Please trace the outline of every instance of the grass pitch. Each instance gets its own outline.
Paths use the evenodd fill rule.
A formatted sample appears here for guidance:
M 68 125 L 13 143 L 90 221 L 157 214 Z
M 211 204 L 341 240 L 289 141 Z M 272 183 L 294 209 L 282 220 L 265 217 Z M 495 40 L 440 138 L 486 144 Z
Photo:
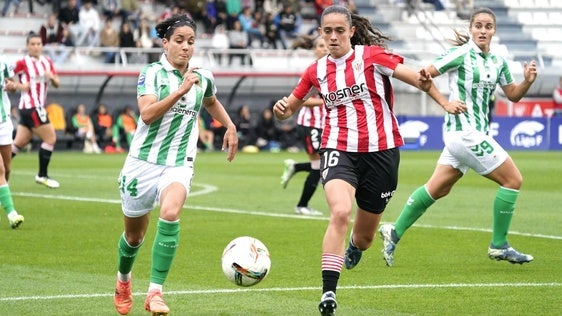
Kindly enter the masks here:
M 471 172 L 457 184 L 450 195 L 434 204 L 402 240 L 396 251 L 394 268 L 385 267 L 380 251 L 381 243 L 379 237 L 354 270 L 342 272 L 337 295 L 339 315 L 562 315 L 562 232 L 562 193 L 562 154 L 558 152 L 512 152 L 513 156 L 524 177 L 524 184 L 518 199 L 509 239 L 514 247 L 535 257 L 535 262 L 519 266 L 487 259 L 487 247 L 491 238 L 492 204 L 497 185 Z M 321 293 L 320 248 L 328 217 L 327 206 L 320 187 L 310 205 L 325 212 L 325 217 L 308 218 L 292 214 L 306 174 L 296 174 L 284 191 L 279 183 L 284 158 L 306 161 L 305 153 L 281 153 L 239 154 L 232 163 L 227 163 L 225 153 L 200 153 L 197 159 L 192 191 L 182 215 L 180 243 L 175 261 L 165 286 L 164 296 L 174 315 L 317 315 L 317 305 Z M 2 276 L 0 284 L 0 315 L 117 315 L 112 302 L 116 273 L 116 244 L 122 229 L 122 217 L 117 185 L 117 177 L 125 155 L 87 155 L 75 152 L 55 152 L 49 174 L 61 183 L 61 189 L 51 190 L 33 183 L 38 161 L 36 152 L 18 155 L 14 160 L 10 184 L 16 207 L 26 218 L 19 230 L 11 230 L 3 213 L 0 222 L 0 267 Z M 238 288 L 223 277 L 220 262 L 222 250 L 231 239 L 243 235 L 256 236 L 268 246 L 272 260 L 272 271 L 263 282 L 251 288 Z M 403 151 L 398 190 L 385 212 L 383 221 L 394 221 L 411 191 L 425 182 L 431 174 L 439 153 Z M 133 269 L 134 305 L 130 315 L 146 315 L 143 304 L 149 276 L 150 254 L 155 225 L 153 221 Z

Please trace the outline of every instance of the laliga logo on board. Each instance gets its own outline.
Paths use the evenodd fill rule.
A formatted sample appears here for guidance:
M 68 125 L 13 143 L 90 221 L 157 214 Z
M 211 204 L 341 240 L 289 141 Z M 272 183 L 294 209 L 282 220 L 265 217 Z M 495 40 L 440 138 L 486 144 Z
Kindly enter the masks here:
M 545 127 L 544 125 L 535 121 L 522 121 L 513 128 L 510 134 L 510 140 L 512 145 L 514 146 L 527 148 L 539 146 L 543 141 L 543 137 L 540 133 Z
M 428 124 L 422 121 L 416 120 L 410 120 L 402 123 L 399 127 L 401 133 L 404 138 L 419 138 L 419 143 L 422 147 L 427 141 L 427 135 L 423 135 L 429 128 Z

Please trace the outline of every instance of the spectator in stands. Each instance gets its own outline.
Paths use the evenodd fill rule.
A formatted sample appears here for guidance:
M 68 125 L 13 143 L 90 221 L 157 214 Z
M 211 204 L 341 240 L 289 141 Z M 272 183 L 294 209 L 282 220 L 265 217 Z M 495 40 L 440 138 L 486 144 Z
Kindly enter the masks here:
M 237 115 L 233 120 L 238 134 L 239 144 L 239 149 L 243 149 L 247 146 L 256 146 L 256 135 L 255 124 L 252 118 L 250 108 L 248 105 L 243 105 L 238 108 Z
M 136 47 L 136 43 L 133 32 L 132 32 L 130 23 L 128 21 L 121 24 L 119 35 L 119 47 L 122 48 L 134 48 Z M 129 51 L 125 53 L 126 58 L 128 63 L 134 63 L 133 59 L 132 61 L 132 56 L 137 55 L 134 53 Z
M 59 87 L 60 81 L 51 59 L 42 55 L 43 49 L 41 38 L 39 34 L 32 32 L 28 35 L 26 42 L 26 47 L 27 55 L 16 62 L 14 73 L 18 76 L 22 86 L 17 89 L 21 91 L 19 107 L 21 120 L 18 126 L 15 139 L 12 145 L 12 157 L 16 156 L 22 148 L 29 144 L 33 136 L 36 135 L 41 139 L 41 143 L 38 154 L 39 160 L 39 170 L 35 178 L 36 183 L 52 188 L 58 188 L 61 184 L 48 176 L 48 168 L 56 142 L 56 134 L 53 126 L 46 115 L 45 102 L 49 86 Z
M 226 18 L 227 31 L 228 30 L 232 30 L 234 27 L 234 21 L 237 21 L 242 10 L 242 6 L 241 1 L 237 0 L 225 0 Z
M 553 114 L 557 116 L 562 116 L 562 75 L 559 79 L 559 81 L 558 86 L 554 89 L 553 94 L 553 98 L 554 110 Z
M 253 40 L 256 39 L 260 41 L 259 47 L 263 47 L 264 41 L 264 36 L 260 28 L 259 21 L 255 21 L 252 11 L 250 7 L 246 6 L 242 10 L 238 17 L 238 21 L 239 21 L 243 31 L 247 33 L 248 41 L 247 46 L 251 48 L 253 45 Z
M 211 43 L 212 47 L 215 51 L 213 55 L 218 65 L 222 65 L 223 59 L 227 59 L 226 58 L 227 51 L 230 45 L 229 42 L 229 38 L 226 30 L 224 25 L 218 25 L 215 29 L 213 36 L 212 34 L 212 39 Z
M 137 48 L 147 49 L 158 48 L 154 46 L 153 38 L 152 40 L 151 36 L 151 26 L 147 18 L 142 18 L 137 28 L 134 29 L 133 33 L 135 44 Z M 154 61 L 150 59 L 151 53 L 143 54 L 144 63 L 148 62 L 150 63 Z
M 297 127 L 297 117 L 295 116 L 290 117 L 290 118 L 283 120 L 278 119 L 274 120 L 276 128 L 279 132 L 279 145 L 281 149 L 290 151 L 291 152 L 298 152 L 299 137 Z
M 261 111 L 256 128 L 257 139 L 256 143 L 260 150 L 280 150 L 279 140 L 279 136 L 280 132 L 277 128 L 271 109 L 268 106 Z
M 123 10 L 127 16 L 128 17 L 124 20 L 128 20 L 131 24 L 134 29 L 138 28 L 140 21 L 142 18 L 142 12 L 140 8 L 137 0 L 119 0 L 121 4 L 121 10 Z
M 111 142 L 113 139 L 112 135 L 113 119 L 110 113 L 109 113 L 105 104 L 101 103 L 93 113 L 92 117 L 92 121 L 97 142 L 101 147 L 108 142 Z
M 121 23 L 124 23 L 128 21 L 129 12 L 125 10 L 121 7 L 121 1 L 119 0 L 104 0 L 102 1 L 101 10 L 102 14 L 104 15 L 106 19 L 109 18 L 113 20 L 118 15 L 121 19 Z
M 119 58 L 117 54 L 117 49 L 119 46 L 119 34 L 115 28 L 113 22 L 111 18 L 106 18 L 103 28 L 100 33 L 100 46 L 105 48 L 104 53 L 104 63 L 115 63 L 119 61 Z
M 138 105 L 142 119 L 119 177 L 124 229 L 118 238 L 117 275 L 114 302 L 117 311 L 123 315 L 128 314 L 133 304 L 131 277 L 134 262 L 145 238 L 151 218 L 157 215 L 148 288 L 144 306 L 153 315 L 167 315 L 170 311 L 162 296 L 164 285 L 177 252 L 180 230 L 180 217 L 191 188 L 197 151 L 197 117 L 200 108 L 204 107 L 228 128 L 221 148 L 228 151 L 226 161 L 232 161 L 237 151 L 237 141 L 235 128 L 225 109 L 215 96 L 216 90 L 212 73 L 205 69 L 193 69 L 189 66 L 197 39 L 195 22 L 185 16 L 175 16 L 155 26 L 164 46 L 164 53 L 159 63 L 149 64 L 141 71 L 137 85 Z
M 90 117 L 86 112 L 86 108 L 84 104 L 79 104 L 76 109 L 76 113 L 72 116 L 71 120 L 72 126 L 75 132 L 75 136 L 80 140 L 84 140 L 84 145 L 83 149 L 84 153 L 101 153 L 101 150 L 98 145 L 96 140 L 96 136 L 93 123 Z
M 13 4 L 15 8 L 14 10 L 14 14 L 17 14 L 19 10 L 20 6 L 20 0 L 5 0 L 4 6 L 2 10 L 2 17 L 5 17 L 9 9 L 11 4 Z
M 24 221 L 24 217 L 15 210 L 11 191 L 9 187 L 8 181 L 11 169 L 11 148 L 13 141 L 13 124 L 8 113 L 11 111 L 11 103 L 7 92 L 14 92 L 25 87 L 21 84 L 16 82 L 14 78 L 15 75 L 11 66 L 9 66 L 5 60 L 4 56 L 0 56 L 0 106 L 2 109 L 0 117 L 0 204 L 4 210 L 8 218 L 11 229 L 17 229 Z
M 153 44 L 153 48 L 162 48 L 162 42 L 161 40 L 158 36 L 155 27 L 155 25 L 152 25 L 150 31 L 150 36 L 152 40 Z M 159 51 L 160 52 L 151 53 L 149 54 L 149 58 L 148 62 L 150 63 L 158 61 L 161 56 L 161 52 Z M 155 24 L 161 23 L 163 20 L 162 21 L 159 17 Z
M 487 8 L 479 8 L 474 10 L 469 20 L 468 34 L 455 31 L 454 47 L 449 49 L 434 60 L 432 64 L 425 67 L 425 72 L 434 78 L 445 73 L 449 74 L 450 100 L 460 100 L 467 105 L 464 113 L 449 113 L 445 115 L 443 138 L 445 145 L 433 173 L 426 183 L 415 190 L 409 197 L 395 223 L 382 225 L 379 231 L 383 240 L 383 257 L 389 266 L 393 265 L 395 248 L 406 232 L 437 200 L 446 196 L 469 169 L 496 183 L 498 187 L 491 209 L 493 216 L 493 226 L 491 240 L 487 252 L 489 258 L 522 264 L 533 261 L 533 256 L 519 252 L 509 245 L 507 238 L 516 202 L 522 183 L 522 175 L 511 157 L 493 137 L 487 134 L 489 127 L 486 117 L 489 99 L 494 92 L 495 87 L 499 84 L 509 101 L 516 102 L 523 98 L 537 77 L 537 69 L 535 60 L 523 64 L 523 81 L 516 83 L 509 69 L 507 60 L 495 54 L 490 49 L 492 39 L 496 34 L 496 17 L 493 11 Z M 436 101 L 440 104 L 451 103 L 442 95 Z M 474 196 L 464 196 L 473 200 Z M 437 90 L 434 85 L 431 90 Z
M 93 5 L 91 0 L 83 0 L 82 5 L 79 12 L 79 22 L 80 28 L 78 38 L 75 43 L 77 46 L 81 46 L 94 47 L 99 45 L 99 33 L 101 29 L 101 23 L 99 14 L 97 10 Z
M 58 22 L 56 14 L 52 13 L 48 15 L 46 23 L 42 24 L 39 33 L 41 37 L 43 45 L 46 49 L 49 44 L 57 44 L 61 42 L 62 36 L 62 31 L 63 27 L 61 23 Z
M 49 14 L 47 23 L 41 26 L 40 33 L 42 41 L 47 53 L 55 64 L 60 64 L 65 62 L 71 52 L 71 49 L 74 45 L 68 28 L 62 26 L 62 23 L 59 23 L 55 14 Z
M 77 0 L 68 0 L 67 6 L 61 8 L 58 14 L 58 20 L 62 25 L 64 27 L 69 29 L 74 43 L 78 40 L 80 34 L 79 13 L 79 9 L 77 5 Z
M 281 43 L 281 40 L 279 32 L 276 25 L 274 21 L 275 17 L 274 13 L 269 12 L 265 13 L 264 23 L 264 27 L 265 37 L 267 41 L 268 45 L 274 49 L 278 49 L 278 42 Z
M 112 133 L 113 137 L 113 142 L 115 146 L 117 152 L 123 152 L 122 141 L 122 136 L 127 144 L 127 148 L 129 148 L 135 132 L 137 127 L 138 116 L 130 105 L 126 105 L 121 114 L 117 117 L 114 125 Z
M 251 56 L 246 52 L 241 52 L 240 50 L 248 49 L 248 38 L 247 33 L 243 31 L 241 25 L 240 21 L 234 21 L 232 30 L 228 31 L 228 37 L 229 45 L 230 49 L 236 50 L 236 52 L 231 52 L 229 55 L 229 60 L 228 65 L 231 66 L 232 64 L 232 60 L 234 57 L 238 57 L 242 66 L 246 65 L 246 60 L 248 60 L 249 65 L 252 66 L 253 62 Z
M 216 9 L 214 0 L 206 0 L 205 6 L 201 12 L 201 19 L 205 28 L 205 34 L 213 34 L 215 29 L 217 25 L 219 25 L 221 21 L 219 20 L 218 13 Z
M 283 6 L 283 10 L 276 15 L 274 19 L 274 23 L 279 34 L 279 35 L 283 49 L 287 49 L 288 45 L 287 43 L 289 39 L 293 39 L 297 37 L 299 32 L 300 27 L 302 23 L 302 20 L 299 14 L 293 11 L 293 8 L 290 4 L 286 3 Z

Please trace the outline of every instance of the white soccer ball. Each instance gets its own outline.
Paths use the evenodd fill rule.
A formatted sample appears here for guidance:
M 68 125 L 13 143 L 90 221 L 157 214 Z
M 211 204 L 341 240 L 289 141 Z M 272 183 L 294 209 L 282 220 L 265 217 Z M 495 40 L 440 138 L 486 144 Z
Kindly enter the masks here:
M 225 248 L 222 255 L 222 269 L 227 279 L 239 286 L 252 286 L 258 284 L 269 274 L 271 263 L 269 252 L 265 245 L 259 240 L 255 238 L 247 236 L 243 236 L 232 240 Z

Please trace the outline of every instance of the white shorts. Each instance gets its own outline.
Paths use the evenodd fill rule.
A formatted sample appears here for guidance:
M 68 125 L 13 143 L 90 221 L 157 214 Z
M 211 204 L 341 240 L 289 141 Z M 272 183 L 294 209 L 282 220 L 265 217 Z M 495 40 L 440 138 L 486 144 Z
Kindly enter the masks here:
M 464 174 L 471 168 L 480 175 L 487 175 L 497 168 L 506 160 L 509 155 L 493 138 L 479 131 L 457 131 L 453 132 L 445 132 L 444 137 L 445 147 L 440 156 L 437 163 L 443 165 L 449 165 L 459 170 Z
M 128 217 L 140 217 L 150 212 L 159 202 L 161 192 L 169 185 L 176 182 L 181 183 L 189 195 L 193 174 L 193 163 L 188 163 L 183 166 L 175 167 L 158 165 L 127 156 L 125 163 L 118 180 L 120 193 L 122 202 L 122 210 L 124 215 Z
M 11 145 L 13 142 L 13 126 L 12 121 L 8 118 L 7 122 L 0 123 L 0 145 Z

